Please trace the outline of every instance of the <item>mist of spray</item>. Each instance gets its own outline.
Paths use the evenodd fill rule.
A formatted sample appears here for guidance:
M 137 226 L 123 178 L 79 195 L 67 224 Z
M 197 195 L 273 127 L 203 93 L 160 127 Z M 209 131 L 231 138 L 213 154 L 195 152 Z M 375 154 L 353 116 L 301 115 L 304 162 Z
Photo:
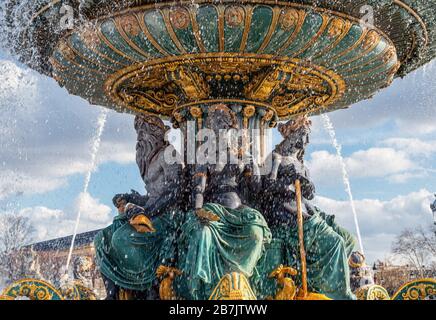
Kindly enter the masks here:
M 340 161 L 343 179 L 344 186 L 347 193 L 349 197 L 350 204 L 352 211 L 358 240 L 361 253 L 364 254 L 364 250 L 363 248 L 359 225 L 357 214 L 354 202 L 349 178 L 346 168 L 345 162 L 342 156 L 342 147 L 338 142 L 336 138 L 336 134 L 332 123 L 328 115 L 325 114 L 321 115 L 324 123 L 324 126 L 330 137 L 333 145 L 336 150 L 337 155 Z
M 107 117 L 108 109 L 102 107 L 97 121 L 97 128 L 95 134 L 92 141 L 91 150 L 91 160 L 90 167 L 86 174 L 84 182 L 83 194 L 86 195 L 91 180 L 92 174 L 96 168 L 96 159 L 100 146 L 102 133 L 103 133 Z M 75 241 L 77 234 L 81 216 L 81 207 L 79 203 L 79 209 L 77 215 L 72 238 L 71 242 L 68 256 L 65 268 L 67 274 L 70 263 L 71 259 Z

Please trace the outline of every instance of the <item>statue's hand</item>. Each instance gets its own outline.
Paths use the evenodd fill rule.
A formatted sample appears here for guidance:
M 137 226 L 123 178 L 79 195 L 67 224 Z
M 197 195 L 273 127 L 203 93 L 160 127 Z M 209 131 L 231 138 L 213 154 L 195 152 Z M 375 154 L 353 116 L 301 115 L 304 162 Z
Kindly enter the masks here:
M 142 233 L 154 232 L 156 231 L 150 219 L 144 215 L 140 214 L 142 215 L 137 215 L 133 217 L 128 221 L 137 232 Z
M 215 214 L 210 211 L 201 208 L 195 210 L 195 214 L 199 217 L 201 221 L 206 222 L 214 221 L 218 221 L 220 220 L 219 216 Z
M 295 201 L 292 202 L 288 202 L 284 203 L 284 206 L 287 211 L 295 215 L 297 215 L 297 206 Z M 311 217 L 305 210 L 302 210 L 302 213 L 303 219 L 307 219 Z

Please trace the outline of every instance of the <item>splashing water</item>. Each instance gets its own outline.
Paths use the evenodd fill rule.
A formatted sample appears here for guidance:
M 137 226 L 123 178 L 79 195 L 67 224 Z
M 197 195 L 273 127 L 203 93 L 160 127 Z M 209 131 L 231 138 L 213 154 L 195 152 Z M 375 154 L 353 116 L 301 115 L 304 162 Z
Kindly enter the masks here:
M 346 169 L 345 162 L 342 155 L 342 146 L 338 142 L 336 138 L 336 134 L 332 123 L 330 119 L 327 114 L 322 114 L 321 116 L 324 122 L 324 126 L 330 137 L 333 145 L 336 150 L 337 155 L 340 161 L 342 172 L 343 178 L 343 182 L 345 186 L 346 191 L 348 195 L 352 211 L 358 240 L 361 253 L 364 254 L 358 219 L 351 189 L 350 181 L 348 175 L 348 173 Z
M 107 117 L 108 109 L 102 107 L 97 121 L 97 128 L 96 133 L 93 139 L 91 149 L 91 165 L 85 177 L 84 185 L 83 194 L 86 194 L 91 180 L 92 173 L 95 169 L 96 165 L 96 158 L 100 145 L 101 141 L 101 137 L 103 132 Z M 77 215 L 74 229 L 67 260 L 65 267 L 65 272 L 68 273 L 68 271 L 71 259 L 75 241 L 81 216 L 81 210 L 79 205 L 79 209 Z

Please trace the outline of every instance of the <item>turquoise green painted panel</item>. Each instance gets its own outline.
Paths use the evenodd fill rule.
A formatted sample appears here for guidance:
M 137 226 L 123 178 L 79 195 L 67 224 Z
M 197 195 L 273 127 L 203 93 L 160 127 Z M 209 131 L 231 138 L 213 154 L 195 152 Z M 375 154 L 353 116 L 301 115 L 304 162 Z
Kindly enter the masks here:
M 177 36 L 179 40 L 187 52 L 188 53 L 197 53 L 200 51 L 197 44 L 192 27 L 191 23 L 186 29 L 178 29 L 173 27 L 173 29 Z
M 229 26 L 226 22 L 224 27 L 225 43 L 225 51 L 228 52 L 239 52 L 239 50 L 244 30 L 244 23 L 238 26 L 232 27 L 234 26 Z
M 108 67 L 109 69 L 113 69 L 115 64 L 111 61 L 96 53 L 87 47 L 80 38 L 77 34 L 72 34 L 70 40 L 71 38 L 71 42 L 70 42 L 77 51 L 81 52 L 84 56 L 88 57 L 92 60 L 98 60 L 99 63 L 103 65 Z
M 322 55 L 312 60 L 315 63 L 320 64 L 329 63 L 333 57 L 339 54 L 345 50 L 349 48 L 358 41 L 361 36 L 363 31 L 359 25 L 353 25 L 347 35 L 335 46 L 330 50 Z
M 272 54 L 276 53 L 279 48 L 281 48 L 292 35 L 294 33 L 295 27 L 295 26 L 289 29 L 290 30 L 285 30 L 278 24 L 272 36 L 270 41 L 264 51 L 265 53 Z
M 256 52 L 262 44 L 266 35 L 267 34 L 271 24 L 273 13 L 271 7 L 262 6 L 258 6 L 253 10 L 252 17 L 247 43 L 245 51 L 248 52 Z
M 132 49 L 126 42 L 119 33 L 113 21 L 111 20 L 107 20 L 101 24 L 101 31 L 107 39 L 113 46 L 133 59 L 139 61 L 144 61 L 145 57 Z
M 178 55 L 180 53 L 170 37 L 166 28 L 164 20 L 161 12 L 157 10 L 147 12 L 144 16 L 144 21 L 147 28 L 150 33 L 165 50 L 174 55 Z
M 131 35 L 127 35 L 131 41 L 145 52 L 150 55 L 154 57 L 163 57 L 163 54 L 158 51 L 148 39 L 144 33 L 143 32 L 139 32 L 139 34 L 135 36 Z
M 98 42 L 100 43 L 94 45 L 96 46 L 95 48 L 97 51 L 102 52 L 102 53 L 115 61 L 117 61 L 125 65 L 130 65 L 131 63 L 131 61 L 126 58 L 115 52 L 108 46 L 103 42 Z
M 218 33 L 218 16 L 216 8 L 213 6 L 204 6 L 199 8 L 197 15 L 197 20 L 199 25 L 201 37 L 203 39 L 203 43 L 207 51 L 212 52 L 219 52 Z
M 349 64 L 346 64 L 333 69 L 340 72 L 343 70 L 347 70 L 353 68 L 353 70 L 355 69 L 359 71 L 364 71 L 372 68 L 369 66 L 374 64 L 370 62 L 376 58 L 380 61 L 381 57 L 382 52 L 383 53 L 387 46 L 386 42 L 382 41 L 371 51 L 371 52 L 365 55 L 361 58 L 353 61 Z M 366 68 L 364 67 L 367 66 Z
M 61 54 L 57 51 L 55 51 L 53 55 L 54 59 L 58 61 L 59 63 L 69 69 L 68 75 L 73 74 L 77 77 L 83 81 L 90 81 L 91 79 L 89 73 L 89 71 L 76 65 L 69 61 L 64 58 L 62 54 Z M 100 81 L 104 79 L 103 78 L 102 75 L 95 72 L 92 75 L 94 79 L 92 80 L 96 81 Z
M 291 43 L 289 47 L 283 51 L 283 54 L 292 56 L 296 52 L 302 49 L 313 37 L 319 30 L 323 20 L 321 15 L 315 13 L 311 13 L 306 16 L 306 18 L 298 35 L 293 43 Z
M 331 37 L 328 32 L 329 28 L 329 24 L 327 27 L 320 37 L 308 48 L 303 52 L 297 56 L 297 57 L 302 59 L 307 58 L 314 56 L 319 53 L 322 52 L 331 45 L 334 44 L 337 39 L 337 37 Z

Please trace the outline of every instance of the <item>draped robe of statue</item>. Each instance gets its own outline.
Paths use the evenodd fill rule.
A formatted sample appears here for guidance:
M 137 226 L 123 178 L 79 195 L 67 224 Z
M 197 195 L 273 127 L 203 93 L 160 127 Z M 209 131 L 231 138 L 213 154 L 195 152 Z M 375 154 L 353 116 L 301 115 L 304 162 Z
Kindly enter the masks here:
M 253 275 L 256 265 L 264 251 L 264 245 L 270 241 L 271 235 L 270 231 L 265 220 L 260 212 L 245 205 L 241 201 L 239 187 L 251 165 L 224 163 L 216 164 L 195 165 L 192 169 L 193 197 L 194 210 L 188 213 L 184 223 L 178 245 L 179 249 L 179 269 L 183 270 L 183 274 L 176 279 L 176 287 L 179 294 L 186 299 L 208 299 L 212 291 L 224 275 L 233 272 L 239 272 L 249 278 Z M 232 124 L 228 109 L 222 106 L 208 117 L 214 120 L 205 125 L 216 132 L 220 129 L 230 129 Z M 216 221 L 203 217 L 197 212 L 210 212 L 220 219 Z
M 137 151 L 137 162 L 147 190 L 147 200 L 145 204 L 139 203 L 144 208 L 139 213 L 148 216 L 152 221 L 155 232 L 138 232 L 129 222 L 139 211 L 129 210 L 115 217 L 113 224 L 100 232 L 94 240 L 96 251 L 97 262 L 103 275 L 122 288 L 137 291 L 144 291 L 150 289 L 156 279 L 155 273 L 158 266 L 174 258 L 174 236 L 180 223 L 181 215 L 177 214 L 175 207 L 180 191 L 180 181 L 182 166 L 178 163 L 169 164 L 165 157 L 165 152 L 175 152 L 174 148 L 163 139 L 168 129 L 159 118 L 151 116 L 136 116 L 135 121 L 135 128 L 138 134 Z M 131 195 L 127 195 L 127 199 L 133 199 Z
M 273 241 L 260 263 L 260 268 L 267 272 L 282 263 L 300 270 L 300 257 L 297 225 L 296 221 L 295 180 L 299 179 L 301 183 L 303 200 L 303 216 L 304 244 L 306 253 L 308 286 L 311 291 L 322 293 L 333 299 L 356 299 L 351 291 L 348 259 L 352 252 L 355 244 L 354 238 L 334 221 L 334 216 L 326 214 L 309 202 L 314 196 L 314 186 L 310 180 L 307 168 L 303 165 L 304 148 L 308 142 L 309 127 L 310 123 L 307 119 L 301 118 L 278 127 L 285 140 L 276 147 L 273 153 L 273 167 L 271 175 L 264 179 L 264 195 L 258 207 L 264 214 L 273 235 Z M 259 282 L 258 292 L 262 292 L 264 296 L 273 295 L 277 287 L 273 280 L 265 281 L 263 275 Z M 298 284 L 301 277 L 297 277 Z

